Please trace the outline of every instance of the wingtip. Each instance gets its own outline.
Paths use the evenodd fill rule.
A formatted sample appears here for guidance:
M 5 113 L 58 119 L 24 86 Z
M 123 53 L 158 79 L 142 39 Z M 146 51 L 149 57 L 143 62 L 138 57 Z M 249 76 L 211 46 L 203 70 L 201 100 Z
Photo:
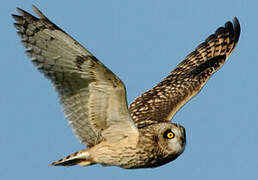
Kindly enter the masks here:
M 22 15 L 25 14 L 25 11 L 22 9 L 18 7 L 16 7 L 16 11 L 20 14 Z
M 33 11 L 37 13 L 39 11 L 40 11 L 33 3 L 32 6 Z
M 240 23 L 237 17 L 235 17 L 233 21 L 233 24 L 236 31 L 239 32 L 240 35 L 241 28 L 240 27 Z
M 32 8 L 35 9 L 39 9 L 35 6 L 37 5 L 32 4 Z
M 233 21 L 238 24 L 240 24 L 239 21 L 237 17 L 234 17 Z
M 240 36 L 240 30 L 241 32 L 240 25 L 239 21 L 237 17 L 234 17 L 233 21 L 229 21 L 225 23 L 225 28 L 229 30 L 228 31 L 232 32 L 231 34 L 231 38 L 235 39 L 234 40 L 235 46 L 238 41 Z
M 16 21 L 18 22 L 20 20 L 21 16 L 15 14 L 11 14 L 12 18 Z
M 41 18 L 43 19 L 47 19 L 45 15 L 34 5 L 32 3 L 32 8 L 35 13 Z
M 235 33 L 235 41 L 238 42 L 240 35 L 241 30 L 240 23 L 237 17 L 235 17 L 233 21 L 233 25 Z

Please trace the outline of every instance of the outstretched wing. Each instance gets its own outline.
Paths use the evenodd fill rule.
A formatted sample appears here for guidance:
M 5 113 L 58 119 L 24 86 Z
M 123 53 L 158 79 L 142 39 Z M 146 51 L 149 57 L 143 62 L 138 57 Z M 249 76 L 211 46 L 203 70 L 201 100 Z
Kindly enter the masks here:
M 134 100 L 131 104 L 129 108 L 132 118 L 136 124 L 137 127 L 140 128 L 155 123 L 166 121 L 170 121 L 174 115 L 183 105 L 200 91 L 212 74 L 216 72 L 224 63 L 234 49 L 238 41 L 240 34 L 240 25 L 236 17 L 232 24 L 231 22 L 227 22 L 224 27 L 218 28 L 216 32 L 210 36 L 191 53 L 177 66 L 175 70 L 171 72 L 169 76 L 167 77 L 152 89 L 146 92 Z
M 107 68 L 96 58 L 76 41 L 49 20 L 35 7 L 32 7 L 39 17 L 37 18 L 23 10 L 18 8 L 19 15 L 13 15 L 13 18 L 17 21 L 14 26 L 18 29 L 18 33 L 22 39 L 22 44 L 25 46 L 27 55 L 31 58 L 32 62 L 38 69 L 42 73 L 51 80 L 60 97 L 60 102 L 63 107 L 67 118 L 75 133 L 82 142 L 91 147 L 102 140 L 102 138 L 106 138 L 104 134 L 108 134 L 110 138 L 122 133 L 123 136 L 130 132 L 136 132 L 137 129 L 131 119 L 128 111 L 125 88 L 121 80 Z M 110 132 L 118 133 L 111 136 Z M 107 128 L 109 133 L 103 133 Z M 120 131 L 117 130 L 117 125 L 120 129 Z

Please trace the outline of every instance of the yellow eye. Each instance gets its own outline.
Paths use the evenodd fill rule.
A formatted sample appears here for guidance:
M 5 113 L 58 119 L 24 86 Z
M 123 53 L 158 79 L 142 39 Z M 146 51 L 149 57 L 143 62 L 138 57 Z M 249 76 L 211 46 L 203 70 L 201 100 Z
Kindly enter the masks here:
M 173 132 L 169 132 L 167 135 L 167 138 L 172 139 L 174 136 Z
M 167 139 L 171 139 L 175 137 L 175 135 L 171 130 L 167 130 L 163 135 L 163 137 Z

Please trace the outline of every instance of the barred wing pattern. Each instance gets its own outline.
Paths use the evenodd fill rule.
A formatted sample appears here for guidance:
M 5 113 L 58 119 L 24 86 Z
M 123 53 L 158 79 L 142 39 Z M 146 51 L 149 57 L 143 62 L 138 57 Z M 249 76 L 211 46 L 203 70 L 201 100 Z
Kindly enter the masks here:
M 131 104 L 129 108 L 131 116 L 138 128 L 144 127 L 156 123 L 164 121 L 170 121 L 176 112 L 188 101 L 199 92 L 211 76 L 214 73 L 223 65 L 234 49 L 238 41 L 240 34 L 240 25 L 236 17 L 232 24 L 231 22 L 227 22 L 224 27 L 218 28 L 216 32 L 210 36 L 191 53 L 177 66 L 175 70 L 170 73 L 171 74 L 158 84 L 152 89 L 146 92 L 134 100 Z
M 96 144 L 102 140 L 106 134 L 112 137 L 121 135 L 123 138 L 129 132 L 138 132 L 129 114 L 127 104 L 125 88 L 121 80 L 116 76 L 88 51 L 76 41 L 45 17 L 37 8 L 33 6 L 34 10 L 40 18 L 35 17 L 22 9 L 16 9 L 21 15 L 12 15 L 16 21 L 15 26 L 18 30 L 18 33 L 22 39 L 22 44 L 25 46 L 27 55 L 31 58 L 32 62 L 38 69 L 42 73 L 49 79 L 50 79 L 58 92 L 60 98 L 60 102 L 63 106 L 66 116 L 76 135 L 81 141 L 90 147 Z M 117 125 L 121 130 L 118 134 Z M 114 129 L 114 133 L 112 136 L 112 129 Z M 108 133 L 104 131 L 108 129 Z

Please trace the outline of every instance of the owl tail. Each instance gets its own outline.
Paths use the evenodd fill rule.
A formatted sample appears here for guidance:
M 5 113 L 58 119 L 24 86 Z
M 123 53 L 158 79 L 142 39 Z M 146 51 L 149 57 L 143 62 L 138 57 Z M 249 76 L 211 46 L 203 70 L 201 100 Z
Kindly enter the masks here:
M 51 166 L 70 166 L 77 165 L 84 166 L 93 165 L 94 163 L 89 160 L 89 153 L 87 149 L 85 150 L 83 150 L 72 154 L 59 160 L 54 162 L 48 165 Z

